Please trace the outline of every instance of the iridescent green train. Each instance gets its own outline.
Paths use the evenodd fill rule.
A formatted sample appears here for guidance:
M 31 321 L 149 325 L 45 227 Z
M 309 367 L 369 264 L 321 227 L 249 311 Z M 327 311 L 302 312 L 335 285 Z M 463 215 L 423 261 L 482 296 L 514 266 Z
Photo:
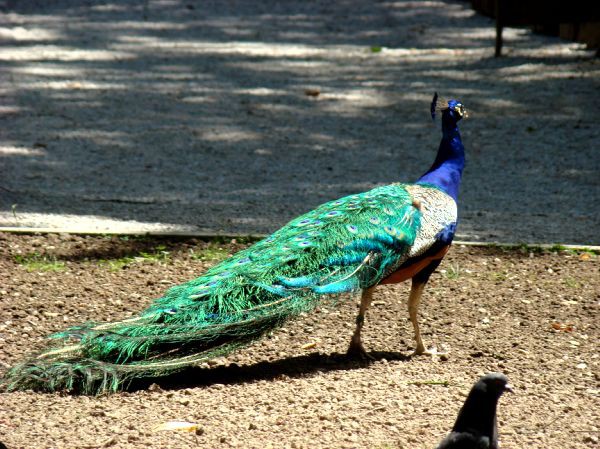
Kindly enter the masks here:
M 106 324 L 89 324 L 71 328 L 53 336 L 64 344 L 46 351 L 11 369 L 3 380 L 9 389 L 68 390 L 89 394 L 119 390 L 134 378 L 164 375 L 229 352 L 258 338 L 287 320 L 312 309 L 323 300 L 336 298 L 336 294 L 362 289 L 376 284 L 401 261 L 414 241 L 420 215 L 403 185 L 397 184 L 377 188 L 367 192 L 323 204 L 314 210 L 297 218 L 270 236 L 215 266 L 196 279 L 168 290 L 164 296 L 133 318 Z

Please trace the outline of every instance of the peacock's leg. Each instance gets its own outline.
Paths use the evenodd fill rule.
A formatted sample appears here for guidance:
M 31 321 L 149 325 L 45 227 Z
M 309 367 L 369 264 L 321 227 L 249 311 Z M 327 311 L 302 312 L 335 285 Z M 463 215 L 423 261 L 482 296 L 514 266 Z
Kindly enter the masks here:
M 373 359 L 373 357 L 368 354 L 364 348 L 361 339 L 361 331 L 364 324 L 365 315 L 372 301 L 373 292 L 376 286 L 372 286 L 362 291 L 361 300 L 359 311 L 356 321 L 356 328 L 351 340 L 347 353 L 349 356 L 364 359 Z
M 425 286 L 430 276 L 440 263 L 441 259 L 434 261 L 424 269 L 413 277 L 412 280 L 411 290 L 409 295 L 408 306 L 409 315 L 415 332 L 416 347 L 413 355 L 420 355 L 424 354 L 433 355 L 439 354 L 434 348 L 430 350 L 426 349 L 422 339 L 418 322 L 418 309 Z
M 417 282 L 413 279 L 408 302 L 408 309 L 411 322 L 412 322 L 415 334 L 416 346 L 414 353 L 414 355 L 419 355 L 427 353 L 427 351 L 423 343 L 420 332 L 418 321 L 418 308 L 425 285 L 425 283 Z

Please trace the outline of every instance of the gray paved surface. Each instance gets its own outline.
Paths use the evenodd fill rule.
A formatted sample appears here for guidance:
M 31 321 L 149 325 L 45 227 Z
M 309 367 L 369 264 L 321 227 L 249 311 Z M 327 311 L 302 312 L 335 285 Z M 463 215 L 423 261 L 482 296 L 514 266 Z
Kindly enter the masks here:
M 506 58 L 493 59 L 493 23 L 473 13 L 465 2 L 267 1 L 18 1 L 0 2 L 0 226 L 45 227 L 64 229 L 131 232 L 147 230 L 264 233 L 324 201 L 389 182 L 413 180 L 431 164 L 440 133 L 428 120 L 428 105 L 433 91 L 463 99 L 472 116 L 462 126 L 469 161 L 462 190 L 460 238 L 476 240 L 599 244 L 600 204 L 599 174 L 600 62 L 578 44 L 514 29 L 506 29 Z M 319 97 L 306 96 L 305 89 L 319 89 Z

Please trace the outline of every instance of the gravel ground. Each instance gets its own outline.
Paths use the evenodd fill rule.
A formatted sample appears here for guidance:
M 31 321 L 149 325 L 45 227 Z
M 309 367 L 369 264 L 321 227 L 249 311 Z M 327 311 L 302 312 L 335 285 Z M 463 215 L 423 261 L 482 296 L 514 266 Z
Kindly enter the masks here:
M 498 409 L 502 448 L 598 448 L 600 405 L 598 302 L 600 295 L 600 256 L 588 252 L 520 250 L 455 246 L 430 282 L 421 307 L 421 322 L 427 344 L 448 352 L 446 358 L 406 358 L 412 347 L 412 329 L 406 313 L 407 284 L 379 287 L 365 326 L 365 345 L 377 361 L 366 365 L 343 357 L 352 331 L 357 306 L 355 298 L 346 298 L 336 307 L 329 303 L 251 346 L 232 355 L 172 378 L 162 379 L 148 388 L 95 398 L 30 392 L 0 393 L 0 438 L 10 449 L 65 448 L 285 448 L 335 449 L 340 448 L 402 449 L 432 449 L 450 428 L 471 384 L 484 372 L 501 371 L 508 375 L 517 393 L 503 396 Z M 83 321 L 125 318 L 141 308 L 171 285 L 193 278 L 216 260 L 245 246 L 239 243 L 209 243 L 197 240 L 170 240 L 85 237 L 71 235 L 19 236 L 0 232 L 0 365 L 9 366 L 43 344 L 43 336 Z M 159 424 L 178 419 L 196 424 L 196 432 L 154 431 Z
M 242 1 L 160 1 L 0 0 L 0 155 L 3 164 L 0 185 L 0 227 L 27 227 L 108 232 L 146 232 L 266 233 L 324 201 L 390 182 L 414 180 L 432 163 L 440 131 L 431 125 L 427 110 L 433 91 L 463 99 L 472 116 L 462 127 L 469 158 L 462 194 L 460 238 L 469 240 L 598 244 L 600 193 L 598 186 L 600 101 L 600 62 L 580 45 L 515 29 L 506 29 L 506 57 L 493 59 L 493 22 L 472 12 L 466 2 L 436 1 Z

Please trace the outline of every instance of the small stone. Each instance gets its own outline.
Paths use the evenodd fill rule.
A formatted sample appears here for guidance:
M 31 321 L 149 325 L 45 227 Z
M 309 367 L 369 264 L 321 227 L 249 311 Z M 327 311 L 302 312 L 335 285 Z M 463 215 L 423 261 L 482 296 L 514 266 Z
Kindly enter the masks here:
M 110 438 L 101 444 L 101 447 L 109 447 L 114 445 L 117 443 L 117 439 L 116 436 L 111 436 Z

